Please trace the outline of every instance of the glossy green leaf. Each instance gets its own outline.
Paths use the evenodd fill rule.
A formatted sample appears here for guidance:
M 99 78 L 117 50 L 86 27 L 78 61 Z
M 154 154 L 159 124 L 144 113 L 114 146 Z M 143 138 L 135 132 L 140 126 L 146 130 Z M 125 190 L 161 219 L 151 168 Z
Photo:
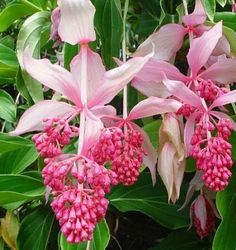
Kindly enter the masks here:
M 78 55 L 78 47 L 77 45 L 73 46 L 67 43 L 65 43 L 64 48 L 64 67 L 69 70 L 70 70 L 70 63 L 73 58 L 77 53 Z
M 227 27 L 223 26 L 223 32 L 227 39 L 230 44 L 231 50 L 231 54 L 234 56 L 236 56 L 236 42 L 235 44 L 236 38 L 236 32 L 235 32 L 231 29 Z
M 200 239 L 197 235 L 195 231 L 187 231 L 187 229 L 183 230 L 177 230 L 171 233 L 165 238 L 155 247 L 148 249 L 151 250 L 199 250 L 203 250 L 206 243 Z
M 187 211 L 183 210 L 179 212 L 177 210 L 181 207 L 180 202 L 174 205 L 168 204 L 168 199 L 166 190 L 164 186 L 159 179 L 154 187 L 152 186 L 150 174 L 142 173 L 137 183 L 129 187 L 122 186 L 118 186 L 113 189 L 109 196 L 110 203 L 122 212 L 133 211 L 138 211 L 143 213 L 149 216 L 162 225 L 169 228 L 176 229 L 188 226 L 189 224 L 189 215 Z
M 222 20 L 223 21 L 223 25 L 234 30 L 235 32 L 236 30 L 236 13 L 226 12 L 216 12 L 215 17 L 215 22 L 218 22 Z
M 222 220 L 216 232 L 213 243 L 213 250 L 235 249 L 236 243 L 236 239 L 234 233 L 236 229 L 236 212 L 235 214 L 236 208 L 236 173 L 234 169 L 233 173 L 234 172 L 229 184 L 224 191 L 220 192 L 217 193 L 216 200 L 218 210 L 221 216 Z
M 5 45 L 0 43 L 0 63 L 4 64 L 15 69 L 16 71 L 18 67 L 19 66 L 17 58 L 15 53 L 14 50 L 13 50 Z
M 201 0 L 202 3 L 207 15 L 211 22 L 212 21 L 213 23 L 215 14 L 216 6 L 215 0 Z
M 15 174 L 20 173 L 23 171 L 38 158 L 38 153 L 35 148 L 34 146 L 30 147 L 27 147 L 10 152 L 0 154 L 0 173 L 3 174 L 11 174 L 9 173 Z
M 2 90 L 0 90 L 0 118 L 1 118 L 9 122 L 15 122 L 16 118 L 16 107 L 14 101 L 10 95 L 6 92 Z
M 159 119 L 159 120 L 154 121 L 145 125 L 143 128 L 145 132 L 149 135 L 150 140 L 155 148 L 157 148 L 158 144 L 158 132 L 161 125 L 162 120 Z
M 110 237 L 109 230 L 109 229 L 105 220 L 102 220 L 96 227 L 93 234 L 93 238 L 90 243 L 90 250 L 105 250 L 109 242 Z M 79 244 L 69 244 L 66 240 L 66 239 L 62 234 L 60 237 L 60 242 L 61 250 L 86 250 L 87 244 L 87 242 Z
M 15 209 L 25 202 L 30 201 L 37 198 L 42 198 L 44 194 L 45 190 L 45 188 L 41 180 L 31 177 L 25 175 L 1 174 L 0 177 L 0 206 L 1 206 L 7 209 L 11 210 Z
M 31 5 L 27 5 L 22 3 L 13 3 L 15 4 L 11 4 L 4 9 L 0 14 L 0 32 L 2 32 L 8 29 L 14 21 L 24 17 L 32 14 L 40 10 Z
M 23 61 L 23 52 L 26 47 L 28 47 L 35 58 L 40 58 L 40 45 L 41 47 L 40 41 L 41 41 L 40 37 L 45 29 L 49 29 L 50 19 L 50 12 L 43 11 L 34 14 L 27 19 L 23 24 L 21 28 L 18 36 L 17 45 L 17 53 L 18 59 L 22 69 L 22 75 L 29 93 L 35 103 L 43 99 L 43 91 L 41 83 L 39 83 L 31 78 L 24 70 Z
M 116 65 L 112 57 L 119 57 L 120 53 L 120 45 L 122 37 L 122 23 L 123 25 L 120 6 L 120 0 L 103 0 L 105 1 L 98 0 L 94 0 L 94 4 L 96 8 L 95 21 L 95 26 L 99 35 L 101 39 L 102 44 L 101 51 L 102 57 L 106 66 L 110 68 Z
M 34 146 L 33 142 L 31 140 L 25 139 L 21 137 L 17 136 L 11 136 L 7 134 L 3 133 L 0 133 L 0 151 L 1 153 L 5 153 L 11 151 L 13 151 L 17 149 L 30 148 Z
M 25 217 L 21 223 L 19 233 L 17 239 L 18 250 L 24 250 L 28 249 L 33 250 L 44 250 L 48 249 L 47 246 L 54 219 L 54 215 L 50 208 L 41 206 L 43 207 L 39 207 L 34 211 Z

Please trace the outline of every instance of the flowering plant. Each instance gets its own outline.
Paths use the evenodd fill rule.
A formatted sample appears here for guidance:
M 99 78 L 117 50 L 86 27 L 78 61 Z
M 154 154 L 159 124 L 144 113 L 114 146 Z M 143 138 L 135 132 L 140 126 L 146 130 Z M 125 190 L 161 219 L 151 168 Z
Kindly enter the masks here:
M 109 249 L 146 249 L 150 248 L 182 249 L 185 244 L 193 244 L 194 248 L 233 249 L 236 243 L 231 237 L 234 226 L 234 183 L 236 179 L 234 170 L 235 144 L 236 59 L 234 14 L 235 4 L 220 0 L 209 2 L 199 0 L 170 2 L 161 1 L 135 2 L 127 0 L 68 0 L 46 1 L 22 0 L 16 3 L 6 1 L 0 13 L 0 67 L 0 79 L 3 88 L 0 93 L 2 127 L 0 137 L 0 170 L 1 244 L 14 249 Z M 141 225 L 143 220 L 144 229 L 133 228 L 135 235 L 141 232 L 142 236 L 129 236 L 133 229 L 127 226 L 126 216 Z M 131 248 L 129 237 L 137 242 Z

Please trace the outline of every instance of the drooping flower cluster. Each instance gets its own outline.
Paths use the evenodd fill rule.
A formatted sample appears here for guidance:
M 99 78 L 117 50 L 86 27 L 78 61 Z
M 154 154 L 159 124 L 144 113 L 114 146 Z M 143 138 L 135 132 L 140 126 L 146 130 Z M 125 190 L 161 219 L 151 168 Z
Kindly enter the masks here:
M 117 175 L 118 182 L 127 185 L 131 185 L 135 183 L 139 175 L 139 171 L 143 161 L 143 156 L 145 152 L 142 148 L 143 140 L 142 136 L 139 132 L 134 130 L 131 126 L 123 125 L 124 133 L 120 127 L 114 127 L 108 128 L 103 130 L 100 136 L 99 141 L 92 151 L 92 156 L 97 163 L 104 164 L 110 161 L 112 171 Z

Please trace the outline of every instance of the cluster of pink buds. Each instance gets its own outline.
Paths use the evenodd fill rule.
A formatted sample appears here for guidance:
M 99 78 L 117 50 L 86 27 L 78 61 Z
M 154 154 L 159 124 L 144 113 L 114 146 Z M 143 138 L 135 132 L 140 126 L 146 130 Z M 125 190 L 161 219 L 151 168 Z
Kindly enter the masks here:
M 116 173 L 118 182 L 124 185 L 131 185 L 135 183 L 139 175 L 139 171 L 143 161 L 143 156 L 145 153 L 142 147 L 143 140 L 142 136 L 139 132 L 134 130 L 131 126 L 123 125 L 124 133 L 120 127 L 113 127 L 104 129 L 100 136 L 99 141 L 92 151 L 92 156 L 95 161 L 103 164 L 108 161 L 111 165 L 111 170 Z
M 81 155 L 62 155 L 47 161 L 48 163 L 43 170 L 42 173 L 44 180 L 44 184 L 50 187 L 55 198 L 51 205 L 55 213 L 61 227 L 62 232 L 67 238 L 68 242 L 73 242 L 77 243 L 83 241 L 91 240 L 94 229 L 96 225 L 105 215 L 109 201 L 105 198 L 105 194 L 109 192 L 112 185 L 117 185 L 117 177 L 114 172 Z
M 194 112 L 195 108 L 188 104 L 183 104 L 180 109 L 175 113 L 178 115 L 182 115 L 186 117 L 188 117 Z
M 75 136 L 78 135 L 78 128 L 74 126 L 70 126 L 68 122 L 67 121 L 63 119 L 55 118 L 49 119 L 49 118 L 44 120 L 44 126 L 43 131 L 33 136 L 32 139 L 35 143 L 37 149 L 42 157 L 47 158 L 51 158 L 55 156 L 60 155 L 62 147 L 70 143 L 70 138 Z
M 196 160 L 196 165 L 199 170 L 203 171 L 202 179 L 204 180 L 206 186 L 210 188 L 215 191 L 220 191 L 224 189 L 228 184 L 229 177 L 232 175 L 229 169 L 232 167 L 233 163 L 231 156 L 231 151 L 232 147 L 228 140 L 232 130 L 232 126 L 231 122 L 227 119 L 220 119 L 216 127 L 217 131 L 216 135 L 213 137 L 207 138 L 207 133 L 213 132 L 215 128 L 213 124 L 209 122 L 204 124 L 200 123 L 197 126 L 194 134 L 192 138 L 192 144 L 193 146 L 191 154 Z
M 199 195 L 193 203 L 191 208 L 192 218 L 196 231 L 200 238 L 203 238 L 207 236 L 213 232 L 215 225 L 215 221 L 216 217 L 215 215 L 213 206 L 204 195 Z

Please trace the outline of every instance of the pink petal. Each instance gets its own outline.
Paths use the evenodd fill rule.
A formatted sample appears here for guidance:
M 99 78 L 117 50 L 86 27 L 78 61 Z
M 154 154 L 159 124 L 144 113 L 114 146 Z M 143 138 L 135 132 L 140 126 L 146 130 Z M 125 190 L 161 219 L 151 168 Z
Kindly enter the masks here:
M 210 109 L 212 109 L 216 107 L 223 106 L 227 104 L 233 103 L 236 102 L 236 90 L 232 90 L 234 91 L 231 91 L 227 93 L 222 95 L 215 100 L 209 108 Z
M 184 130 L 184 141 L 186 153 L 186 156 L 188 156 L 190 155 L 191 147 L 192 149 L 191 140 L 194 133 L 195 127 L 195 120 L 198 114 L 199 113 L 195 113 L 193 114 L 187 119 Z
M 138 90 L 145 95 L 149 96 L 166 97 L 170 95 L 165 86 L 161 83 L 163 78 L 163 72 L 166 74 L 167 78 L 173 80 L 187 81 L 190 79 L 189 78 L 182 74 L 176 67 L 171 64 L 164 61 L 159 60 L 152 58 L 145 65 L 142 69 L 135 77 L 132 82 L 132 86 L 136 88 Z
M 90 0 L 63 0 L 60 2 L 61 16 L 61 20 L 58 28 L 58 32 L 60 36 L 62 41 L 67 42 L 73 45 L 80 43 L 85 43 L 96 40 L 95 29 L 94 31 L 93 21 L 95 12 L 95 8 Z
M 93 114 L 99 118 L 108 117 L 115 117 L 116 115 L 116 110 L 113 106 L 109 105 L 105 105 L 107 106 L 96 106 L 90 109 L 90 110 Z
M 201 108 L 202 106 L 201 98 L 192 91 L 183 83 L 182 82 L 169 80 L 165 78 L 163 81 L 169 92 L 173 95 L 178 98 L 186 104 L 189 104 L 195 107 Z
M 236 81 L 236 60 L 235 58 L 233 59 L 227 59 L 219 61 L 213 64 L 207 69 L 200 74 L 199 77 L 207 80 L 210 79 L 217 82 L 224 84 L 228 84 L 232 83 Z
M 175 155 L 174 162 L 173 170 L 174 174 L 174 191 L 171 197 L 172 202 L 175 203 L 178 199 L 180 195 L 180 191 L 184 175 L 185 169 L 185 163 L 186 165 L 185 159 L 179 160 L 180 159 L 176 156 Z
M 59 40 L 58 39 L 59 37 L 58 32 L 58 28 L 60 21 L 60 17 L 61 15 L 60 8 L 58 7 L 56 8 L 52 11 L 51 18 L 52 23 L 51 28 L 50 40 L 51 39 Z
M 156 97 L 150 97 L 140 102 L 131 110 L 129 114 L 128 119 L 133 120 L 151 116 L 159 114 L 161 114 L 169 112 L 176 112 L 182 105 L 182 103 L 172 99 L 164 99 Z
M 195 4 L 195 8 L 193 12 L 194 13 L 192 13 L 188 15 L 183 16 L 182 19 L 183 23 L 187 26 L 195 26 L 204 23 L 207 17 L 204 9 L 201 3 L 201 0 L 196 0 Z
M 194 213 L 197 219 L 198 218 L 200 221 L 201 229 L 204 230 L 205 230 L 207 221 L 207 216 L 206 203 L 204 197 L 201 195 L 199 195 L 195 201 L 194 204 Z
M 173 192 L 174 184 L 174 173 L 173 171 L 174 159 L 176 152 L 176 151 L 172 143 L 168 141 L 168 142 L 165 143 L 158 157 L 158 172 L 167 190 L 168 194 L 168 199 L 169 201 L 171 197 Z
M 23 61 L 25 69 L 32 77 L 46 86 L 64 95 L 73 102 L 79 107 L 81 106 L 80 95 L 80 91 L 74 80 L 72 75 L 65 69 L 58 65 L 53 65 L 48 59 L 44 59 L 38 60 L 31 57 L 30 50 L 26 49 L 23 56 Z
M 46 100 L 37 103 L 24 112 L 20 119 L 16 128 L 14 131 L 10 132 L 10 134 L 14 135 L 18 135 L 33 131 L 37 131 L 42 130 L 43 126 L 43 120 L 46 118 L 62 117 L 68 115 L 68 114 L 76 112 L 76 109 L 72 106 L 63 102 L 59 102 L 50 100 Z
M 207 31 L 201 36 L 199 38 L 195 38 L 192 43 L 190 47 L 190 49 L 187 56 L 189 66 L 190 66 L 192 72 L 192 76 L 195 77 L 199 71 L 206 63 L 209 57 L 213 51 L 219 39 L 221 38 L 222 34 L 222 22 L 219 22 L 208 31 Z
M 110 70 L 105 73 L 104 78 L 102 82 L 100 82 L 100 86 L 94 94 L 90 101 L 89 100 L 88 106 L 91 107 L 98 105 L 103 105 L 108 103 L 123 89 L 126 84 L 130 82 L 133 78 L 142 68 L 147 62 L 153 54 L 150 54 L 144 57 L 138 57 L 130 59 L 129 61 L 114 69 Z
M 83 147 L 81 153 L 82 154 L 86 156 L 91 148 L 97 143 L 102 130 L 104 126 L 100 119 L 97 118 L 96 120 L 91 118 L 90 116 L 86 115 L 85 127 L 85 131 L 84 138 Z
M 223 54 L 225 54 L 229 56 L 230 56 L 231 50 L 230 45 L 228 41 L 224 35 L 219 39 L 219 40 L 215 48 L 212 53 L 213 56 L 219 56 Z
M 155 52 L 154 57 L 161 60 L 165 60 L 168 61 L 181 47 L 182 46 L 184 37 L 188 30 L 181 25 L 175 24 L 167 24 L 160 28 L 161 29 L 157 32 L 148 37 L 138 48 L 136 52 L 131 56 L 135 57 L 140 56 L 144 56 L 151 52 L 153 44 L 155 45 Z
M 157 157 L 157 153 L 152 144 L 147 134 L 143 129 L 136 125 L 137 124 L 132 123 L 133 128 L 139 132 L 140 132 L 143 138 L 143 142 L 142 146 L 145 151 L 146 151 L 147 155 L 143 157 L 143 161 L 144 165 L 148 167 L 150 171 L 153 185 L 155 185 L 156 181 L 156 169 Z
M 101 84 L 102 77 L 104 76 L 105 72 L 105 68 L 102 62 L 100 55 L 94 52 L 88 47 L 87 48 L 87 97 L 89 101 L 91 97 L 96 91 Z M 80 75 L 81 69 L 81 50 L 78 55 L 74 57 L 70 65 L 71 71 L 74 77 L 77 80 L 79 87 L 81 83 L 81 73 Z

